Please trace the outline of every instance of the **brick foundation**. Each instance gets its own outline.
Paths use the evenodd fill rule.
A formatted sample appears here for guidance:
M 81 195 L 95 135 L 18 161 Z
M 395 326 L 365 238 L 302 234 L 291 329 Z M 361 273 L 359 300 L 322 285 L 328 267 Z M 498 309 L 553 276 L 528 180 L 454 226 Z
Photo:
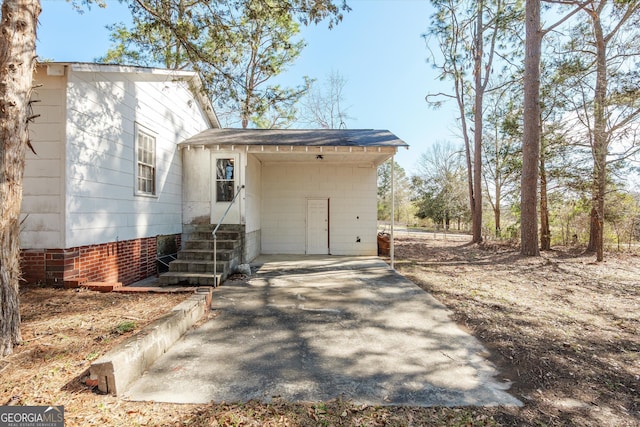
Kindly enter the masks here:
M 132 240 L 62 249 L 23 250 L 21 263 L 24 280 L 31 284 L 43 283 L 50 285 L 63 285 L 65 281 L 70 281 L 82 278 L 89 281 L 110 282 L 121 282 L 126 285 L 157 274 L 157 236 Z M 177 247 L 180 247 L 181 237 L 178 233 L 175 237 Z

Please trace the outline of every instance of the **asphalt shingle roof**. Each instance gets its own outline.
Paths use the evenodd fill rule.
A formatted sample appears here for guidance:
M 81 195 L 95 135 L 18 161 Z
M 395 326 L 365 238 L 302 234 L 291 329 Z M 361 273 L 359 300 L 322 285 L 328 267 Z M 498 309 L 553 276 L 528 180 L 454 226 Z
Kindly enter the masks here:
M 208 129 L 184 141 L 179 145 L 242 145 L 265 146 L 329 146 L 374 147 L 408 147 L 408 144 L 387 130 L 361 129 L 311 129 L 307 130 L 299 129 L 237 129 L 226 128 L 222 129 Z

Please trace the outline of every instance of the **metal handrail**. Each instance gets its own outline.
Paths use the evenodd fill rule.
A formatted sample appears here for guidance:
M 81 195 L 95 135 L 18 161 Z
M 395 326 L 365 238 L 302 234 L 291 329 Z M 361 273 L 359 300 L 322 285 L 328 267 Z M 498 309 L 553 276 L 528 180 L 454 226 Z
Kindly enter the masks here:
M 169 267 L 169 263 L 177 259 L 177 252 L 175 253 L 159 256 L 155 259 L 166 267 Z M 162 258 L 169 258 L 172 260 L 168 263 L 163 261 Z
M 213 237 L 214 241 L 214 270 L 215 286 L 219 285 L 218 281 L 217 266 L 217 232 L 237 198 L 240 194 L 241 190 L 246 186 L 242 185 L 237 187 L 237 191 L 229 205 L 221 217 L 216 226 L 212 232 Z

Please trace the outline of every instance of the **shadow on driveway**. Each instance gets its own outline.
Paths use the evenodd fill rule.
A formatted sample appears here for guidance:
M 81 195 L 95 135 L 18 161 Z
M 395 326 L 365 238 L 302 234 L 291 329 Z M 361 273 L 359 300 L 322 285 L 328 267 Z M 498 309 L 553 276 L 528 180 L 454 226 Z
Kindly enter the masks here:
M 189 332 L 162 357 L 126 393 L 128 399 L 183 403 L 234 402 L 255 399 L 268 402 L 276 396 L 289 401 L 321 401 L 339 397 L 370 405 L 455 406 L 478 405 L 522 405 L 519 401 L 507 393 L 508 384 L 496 379 L 497 371 L 483 356 L 488 352 L 474 337 L 464 332 L 451 321 L 447 309 L 428 294 L 375 257 L 319 257 L 271 256 L 258 258 L 255 264 L 257 271 L 247 282 L 228 282 L 215 290 L 212 308 L 218 315 L 200 327 Z

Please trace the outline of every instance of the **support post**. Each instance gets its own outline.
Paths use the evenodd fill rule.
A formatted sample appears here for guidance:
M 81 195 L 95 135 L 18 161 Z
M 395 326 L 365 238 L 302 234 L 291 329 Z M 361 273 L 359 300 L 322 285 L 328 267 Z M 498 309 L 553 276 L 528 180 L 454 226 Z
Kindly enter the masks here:
M 394 238 L 395 216 L 395 156 L 392 156 L 391 171 L 391 216 L 390 239 L 390 263 L 391 269 L 394 269 L 395 258 L 394 249 Z

